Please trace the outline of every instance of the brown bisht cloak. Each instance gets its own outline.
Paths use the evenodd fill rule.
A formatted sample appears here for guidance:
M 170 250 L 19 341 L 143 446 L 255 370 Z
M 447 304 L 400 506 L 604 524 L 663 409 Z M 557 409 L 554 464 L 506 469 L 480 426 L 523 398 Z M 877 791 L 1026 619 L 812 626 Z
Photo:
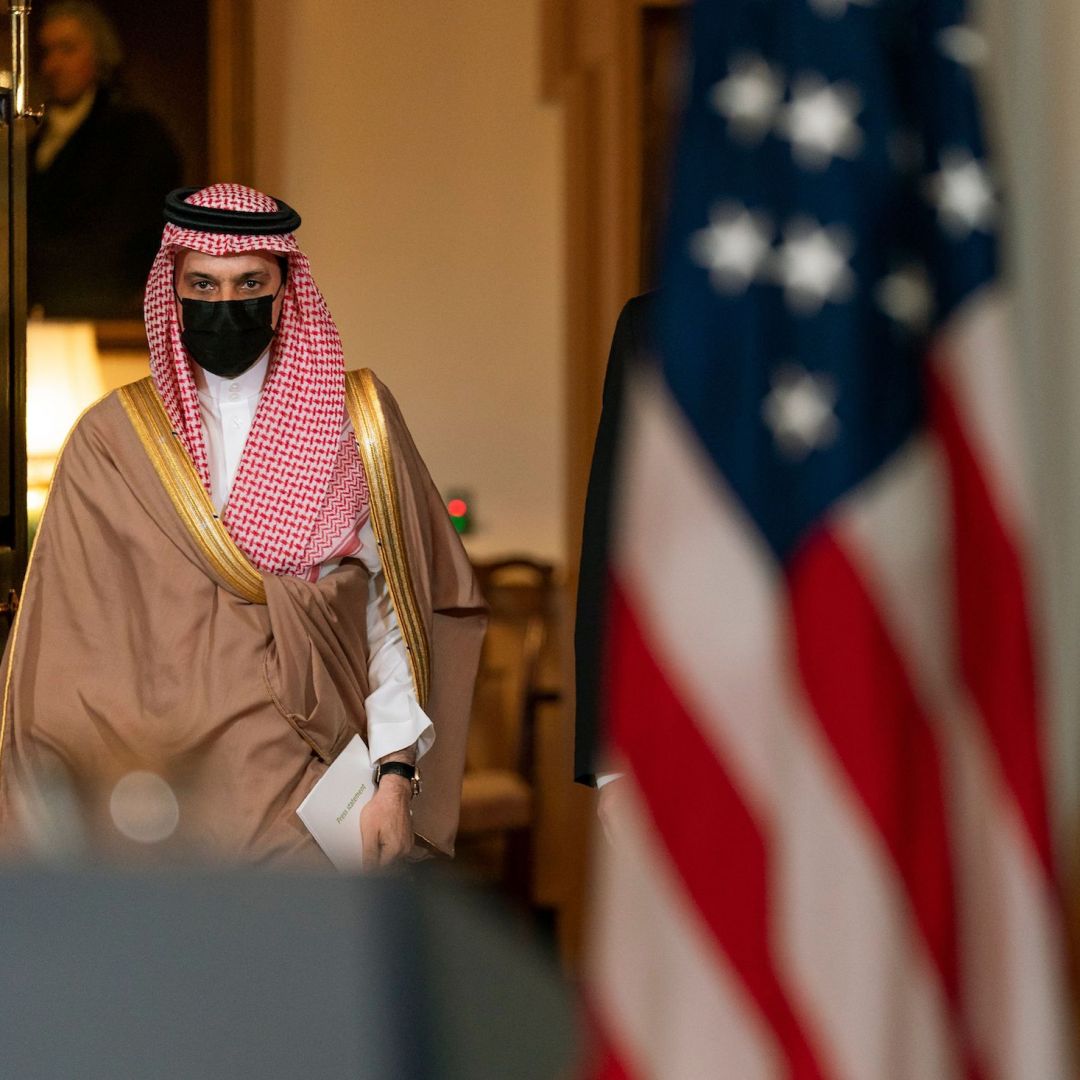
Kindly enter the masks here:
M 20 810 L 41 775 L 64 775 L 97 837 L 110 835 L 109 798 L 119 777 L 145 769 L 167 779 L 181 808 L 176 844 L 183 850 L 211 857 L 326 862 L 294 811 L 354 732 L 366 736 L 368 570 L 352 559 L 318 582 L 260 574 L 231 541 L 168 421 L 150 378 L 109 395 L 83 415 L 61 456 L 35 545 L 18 615 L 4 655 L 0 755 L 0 832 L 10 845 L 19 831 Z M 435 725 L 435 745 L 422 760 L 423 792 L 413 802 L 416 835 L 441 852 L 453 854 L 468 720 L 486 613 L 470 564 L 391 395 L 367 370 L 347 376 L 348 405 L 370 486 L 372 521 L 420 701 Z

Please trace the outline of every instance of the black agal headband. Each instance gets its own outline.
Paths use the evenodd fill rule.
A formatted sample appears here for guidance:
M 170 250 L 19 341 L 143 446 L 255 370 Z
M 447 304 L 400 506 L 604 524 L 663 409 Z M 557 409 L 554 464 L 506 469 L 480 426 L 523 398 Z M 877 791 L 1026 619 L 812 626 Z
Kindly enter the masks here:
M 194 205 L 185 201 L 187 197 L 202 189 L 191 187 L 174 190 L 166 196 L 164 212 L 165 221 L 181 228 L 202 232 L 254 236 L 285 234 L 295 231 L 302 223 L 298 213 L 279 199 L 275 199 L 279 209 L 271 212 L 249 212 Z

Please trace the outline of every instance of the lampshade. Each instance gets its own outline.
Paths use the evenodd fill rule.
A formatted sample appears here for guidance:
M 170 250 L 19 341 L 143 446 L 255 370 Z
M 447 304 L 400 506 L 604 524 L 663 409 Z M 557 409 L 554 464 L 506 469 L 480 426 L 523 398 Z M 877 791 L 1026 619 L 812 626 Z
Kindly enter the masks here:
M 94 324 L 87 322 L 32 320 L 27 323 L 27 451 L 32 465 L 48 463 L 49 472 L 69 431 L 84 409 L 105 394 L 105 387 L 97 349 Z

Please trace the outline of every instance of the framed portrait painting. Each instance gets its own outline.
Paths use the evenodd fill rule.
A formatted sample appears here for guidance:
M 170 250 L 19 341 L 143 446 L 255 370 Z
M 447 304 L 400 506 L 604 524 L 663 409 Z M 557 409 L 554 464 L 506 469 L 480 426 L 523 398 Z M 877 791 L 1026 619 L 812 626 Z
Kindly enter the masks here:
M 46 102 L 46 115 L 30 147 L 28 172 L 28 299 L 32 316 L 95 322 L 101 349 L 144 348 L 140 295 L 160 237 L 163 197 L 171 188 L 227 180 L 251 182 L 252 3 L 248 0 L 55 0 L 34 8 L 32 21 L 31 94 Z

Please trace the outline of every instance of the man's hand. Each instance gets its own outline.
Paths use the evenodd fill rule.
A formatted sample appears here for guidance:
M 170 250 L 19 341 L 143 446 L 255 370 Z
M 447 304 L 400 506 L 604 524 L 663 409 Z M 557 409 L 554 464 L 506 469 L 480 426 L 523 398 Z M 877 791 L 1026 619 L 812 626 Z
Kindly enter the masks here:
M 622 819 L 625 812 L 627 787 L 624 778 L 617 776 L 601 787 L 598 793 L 597 812 L 608 842 L 616 845 L 622 826 Z
M 413 848 L 413 833 L 411 813 L 412 785 L 406 778 L 393 774 L 384 774 L 374 795 L 360 813 L 360 826 L 363 849 L 363 865 L 365 870 L 387 866 L 406 856 Z

